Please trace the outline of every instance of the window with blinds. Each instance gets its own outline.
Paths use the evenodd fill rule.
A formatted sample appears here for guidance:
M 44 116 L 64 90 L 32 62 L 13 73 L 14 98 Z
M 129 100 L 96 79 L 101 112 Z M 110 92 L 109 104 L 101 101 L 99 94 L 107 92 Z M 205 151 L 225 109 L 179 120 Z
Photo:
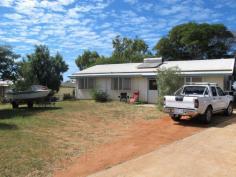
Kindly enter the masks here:
M 111 90 L 131 90 L 131 79 L 129 78 L 122 78 L 114 77 L 116 78 L 112 78 L 111 81 Z
M 79 78 L 78 87 L 80 89 L 94 89 L 95 87 L 95 78 Z

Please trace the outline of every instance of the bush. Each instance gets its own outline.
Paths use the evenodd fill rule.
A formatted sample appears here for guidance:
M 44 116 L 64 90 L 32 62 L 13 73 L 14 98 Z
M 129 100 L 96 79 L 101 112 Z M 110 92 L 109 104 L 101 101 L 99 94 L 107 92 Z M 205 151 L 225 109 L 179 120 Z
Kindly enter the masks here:
M 63 100 L 70 100 L 74 98 L 73 96 L 68 93 L 69 94 L 63 94 Z
M 92 92 L 92 96 L 95 101 L 100 102 L 107 102 L 108 100 L 108 94 L 107 93 L 103 91 L 98 91 L 96 90 Z
M 163 107 L 163 100 L 165 95 L 173 95 L 176 90 L 177 90 L 183 85 L 184 81 L 184 80 L 180 73 L 180 69 L 177 67 L 173 67 L 171 68 L 167 68 L 169 69 L 163 68 L 158 70 L 158 76 L 157 80 L 158 90 L 158 105 L 159 109 L 162 109 Z

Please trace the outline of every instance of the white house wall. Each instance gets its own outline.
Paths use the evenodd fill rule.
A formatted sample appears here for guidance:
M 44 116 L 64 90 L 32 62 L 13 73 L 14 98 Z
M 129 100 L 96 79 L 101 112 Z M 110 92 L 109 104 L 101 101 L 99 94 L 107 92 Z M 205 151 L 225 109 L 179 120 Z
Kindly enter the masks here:
M 129 95 L 127 96 L 132 96 L 133 92 L 138 91 L 139 91 L 140 95 L 140 100 L 143 101 L 147 101 L 147 78 L 141 77 L 132 77 L 131 80 L 131 90 L 111 90 L 111 78 L 109 77 L 97 77 L 96 80 L 96 90 L 100 90 L 104 91 L 108 94 L 111 99 L 115 100 L 119 100 L 119 96 L 121 92 L 125 92 Z M 91 90 L 87 89 L 78 89 L 78 79 L 76 82 L 76 98 L 79 99 L 91 99 Z
M 132 77 L 131 80 L 131 90 L 111 90 L 111 78 L 107 78 L 107 83 L 108 89 L 107 87 L 107 92 L 109 95 L 111 99 L 115 100 L 119 100 L 119 96 L 121 92 L 125 92 L 129 95 L 127 96 L 132 96 L 132 95 L 135 91 L 139 91 L 140 96 L 140 100 L 143 101 L 147 101 L 147 78 L 141 77 Z
M 139 91 L 141 101 L 148 102 L 148 78 L 144 77 L 131 77 L 131 90 L 111 90 L 111 77 L 95 77 L 96 81 L 96 87 L 95 89 L 104 91 L 108 94 L 111 99 L 115 100 L 119 100 L 119 96 L 121 92 L 125 92 L 129 95 L 127 96 L 132 96 L 133 92 L 138 91 Z M 224 76 L 220 75 L 222 76 L 202 76 L 202 81 L 205 82 L 212 82 L 217 83 L 220 87 L 224 89 Z M 77 79 L 76 90 L 76 98 L 79 99 L 91 99 L 91 90 L 85 89 L 78 89 L 78 81 Z M 157 98 L 157 95 L 153 95 L 156 96 Z
M 220 86 L 223 90 L 224 88 L 224 76 L 205 76 L 201 77 L 204 79 L 202 79 L 204 83 L 205 82 L 217 83 L 219 87 Z

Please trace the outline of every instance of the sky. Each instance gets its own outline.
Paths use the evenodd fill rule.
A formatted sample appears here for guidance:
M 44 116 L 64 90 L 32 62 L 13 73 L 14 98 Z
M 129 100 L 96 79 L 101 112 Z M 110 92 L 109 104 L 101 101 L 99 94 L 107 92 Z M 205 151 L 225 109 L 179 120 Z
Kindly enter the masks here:
M 176 25 L 192 21 L 192 22 L 223 23 L 229 30 L 236 31 L 236 0 L 0 0 L 0 44 L 12 45 L 14 51 L 24 57 L 28 54 L 32 53 L 35 45 L 43 44 L 48 46 L 53 56 L 57 51 L 62 54 L 66 62 L 69 66 L 69 70 L 64 75 L 64 80 L 68 80 L 68 75 L 78 71 L 75 61 L 76 57 L 82 54 L 85 49 L 95 50 L 100 54 L 108 56 L 112 53 L 112 39 L 118 35 L 133 38 L 137 36 L 145 40 L 149 45 L 151 50 L 161 37 L 167 35 L 169 30 Z

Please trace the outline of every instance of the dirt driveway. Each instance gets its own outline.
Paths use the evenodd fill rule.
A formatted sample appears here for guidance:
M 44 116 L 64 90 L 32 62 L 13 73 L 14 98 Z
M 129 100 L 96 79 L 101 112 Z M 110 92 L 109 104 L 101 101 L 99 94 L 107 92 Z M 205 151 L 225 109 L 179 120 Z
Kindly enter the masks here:
M 101 145 L 91 152 L 88 152 L 84 155 L 79 158 L 74 160 L 65 170 L 61 171 L 56 171 L 53 176 L 60 177 L 83 177 L 101 170 L 109 168 L 113 166 L 147 153 L 148 153 L 166 145 L 176 141 L 192 135 L 202 130 L 207 128 L 221 125 L 220 123 L 224 122 L 226 119 L 225 117 L 218 115 L 210 125 L 205 125 L 194 119 L 189 120 L 189 119 L 184 120 L 179 123 L 174 122 L 168 117 L 156 120 L 141 121 L 136 124 L 128 129 L 125 135 L 115 140 L 108 144 Z
M 213 127 L 189 137 L 175 142 L 169 145 L 139 157 L 116 166 L 110 169 L 99 172 L 88 177 L 163 177 L 161 176 L 170 177 L 197 177 L 201 176 L 210 177 L 236 177 L 236 140 L 235 136 L 236 132 L 236 119 L 232 119 L 221 124 L 217 127 Z

